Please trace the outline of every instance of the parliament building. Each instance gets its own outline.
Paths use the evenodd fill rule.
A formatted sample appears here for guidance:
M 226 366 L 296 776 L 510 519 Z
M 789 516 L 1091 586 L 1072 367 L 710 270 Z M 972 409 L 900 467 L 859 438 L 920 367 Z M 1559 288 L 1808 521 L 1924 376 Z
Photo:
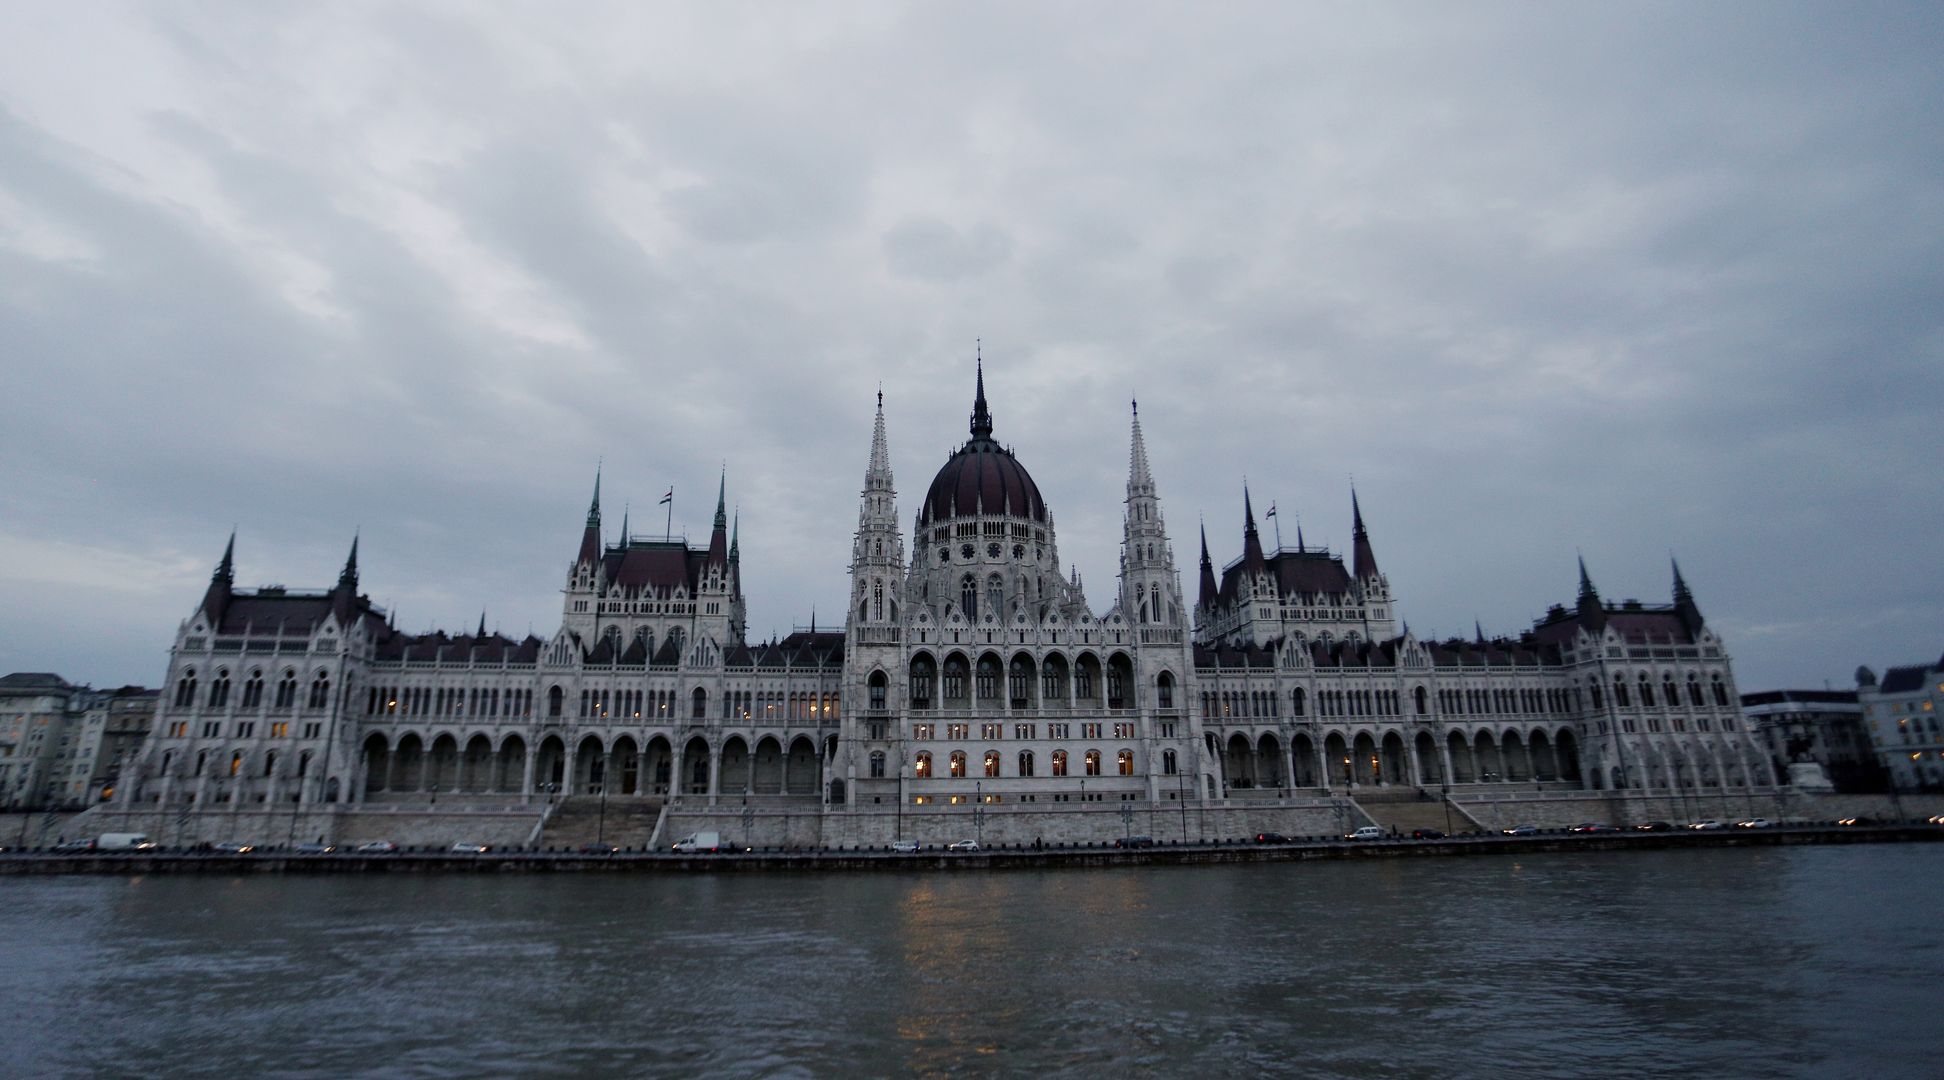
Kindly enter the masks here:
M 1203 530 L 1193 596 L 1186 594 L 1136 407 L 1132 419 L 1117 581 L 1098 604 L 1061 560 L 1054 515 L 1024 464 L 997 440 L 980 369 L 965 442 L 901 515 L 880 393 L 850 559 L 849 603 L 842 626 L 748 641 L 738 538 L 720 488 L 709 543 L 604 532 L 599 481 L 566 576 L 561 622 L 551 636 L 400 632 L 361 590 L 356 541 L 333 589 L 236 588 L 232 544 L 174 640 L 154 728 L 114 798 L 129 810 L 496 800 L 517 806 L 584 794 L 677 806 L 794 805 L 819 815 L 971 805 L 1019 809 L 1093 803 L 1204 807 L 1361 792 L 1622 791 L 1676 795 L 1772 787 L 1765 755 L 1742 725 L 1729 657 L 1675 566 L 1670 604 L 1604 601 L 1581 563 L 1575 603 L 1553 606 L 1517 637 L 1424 641 L 1411 634 L 1353 492 L 1351 552 L 1265 546 L 1245 492 L 1239 554 L 1218 568 Z

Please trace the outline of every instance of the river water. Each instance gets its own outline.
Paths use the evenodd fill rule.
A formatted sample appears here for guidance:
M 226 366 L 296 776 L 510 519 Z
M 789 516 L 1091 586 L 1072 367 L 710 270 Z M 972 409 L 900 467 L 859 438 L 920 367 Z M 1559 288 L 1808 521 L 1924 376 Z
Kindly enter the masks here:
M 10 1076 L 981 1075 L 1276 1075 L 1334 1077 L 1938 1077 L 1944 1070 L 1937 1002 L 1944 991 L 1944 844 L 1546 855 L 1113 870 L 812 874 L 15 878 L 0 883 L 0 1067 Z

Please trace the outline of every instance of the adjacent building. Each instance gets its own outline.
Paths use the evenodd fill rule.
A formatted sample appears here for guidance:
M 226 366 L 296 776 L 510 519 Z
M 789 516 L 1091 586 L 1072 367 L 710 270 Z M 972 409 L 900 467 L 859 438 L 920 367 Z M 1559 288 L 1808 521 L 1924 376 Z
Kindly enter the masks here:
M 1944 789 L 1944 732 L 1940 732 L 1939 709 L 1944 703 L 1944 656 L 1935 663 L 1887 668 L 1880 682 L 1867 666 L 1857 670 L 1857 695 L 1878 762 L 1887 774 L 1895 791 L 1932 791 Z
M 115 778 L 149 735 L 154 723 L 156 691 L 130 686 L 104 691 L 70 683 L 53 673 L 13 673 L 0 678 L 0 806 L 11 809 L 73 808 L 112 797 Z
M 1768 753 L 1769 764 L 1778 783 L 1788 783 L 1790 765 L 1807 762 L 1819 766 L 1824 777 L 1838 794 L 1879 793 L 1887 789 L 1887 777 L 1879 764 L 1863 720 L 1863 708 L 1855 691 L 1815 690 L 1780 690 L 1742 695 L 1743 716 Z

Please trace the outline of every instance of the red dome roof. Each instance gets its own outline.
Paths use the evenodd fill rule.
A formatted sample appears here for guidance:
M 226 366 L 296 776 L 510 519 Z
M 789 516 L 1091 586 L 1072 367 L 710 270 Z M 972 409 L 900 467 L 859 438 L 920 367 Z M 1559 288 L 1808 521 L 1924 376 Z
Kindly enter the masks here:
M 970 423 L 971 439 L 943 466 L 933 480 L 920 515 L 921 523 L 980 515 L 1026 518 L 1043 523 L 1046 518 L 1044 501 L 1029 474 L 1010 453 L 991 438 L 992 423 L 984 393 L 982 361 L 979 366 L 974 407 Z
M 935 476 L 928 493 L 919 520 L 927 522 L 979 515 L 1008 516 L 1045 522 L 1045 504 L 1031 476 L 1015 457 L 991 438 L 975 437 L 952 457 Z

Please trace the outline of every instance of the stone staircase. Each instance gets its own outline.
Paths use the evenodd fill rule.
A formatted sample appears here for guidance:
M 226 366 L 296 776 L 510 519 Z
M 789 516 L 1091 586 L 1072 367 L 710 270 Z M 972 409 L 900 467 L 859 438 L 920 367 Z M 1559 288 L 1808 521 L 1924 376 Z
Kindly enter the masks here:
M 607 800 L 604 814 L 600 797 L 577 796 L 565 799 L 554 809 L 539 837 L 538 845 L 542 850 L 553 849 L 577 850 L 583 845 L 599 842 L 638 850 L 648 847 L 659 820 L 663 804 L 659 798 L 616 798 Z
M 1478 829 L 1479 825 L 1455 803 L 1450 804 L 1448 816 L 1445 800 L 1433 799 L 1426 801 L 1412 797 L 1404 799 L 1360 796 L 1352 800 L 1373 822 L 1399 836 L 1409 837 L 1414 829 L 1427 828 L 1449 833 L 1462 833 Z

